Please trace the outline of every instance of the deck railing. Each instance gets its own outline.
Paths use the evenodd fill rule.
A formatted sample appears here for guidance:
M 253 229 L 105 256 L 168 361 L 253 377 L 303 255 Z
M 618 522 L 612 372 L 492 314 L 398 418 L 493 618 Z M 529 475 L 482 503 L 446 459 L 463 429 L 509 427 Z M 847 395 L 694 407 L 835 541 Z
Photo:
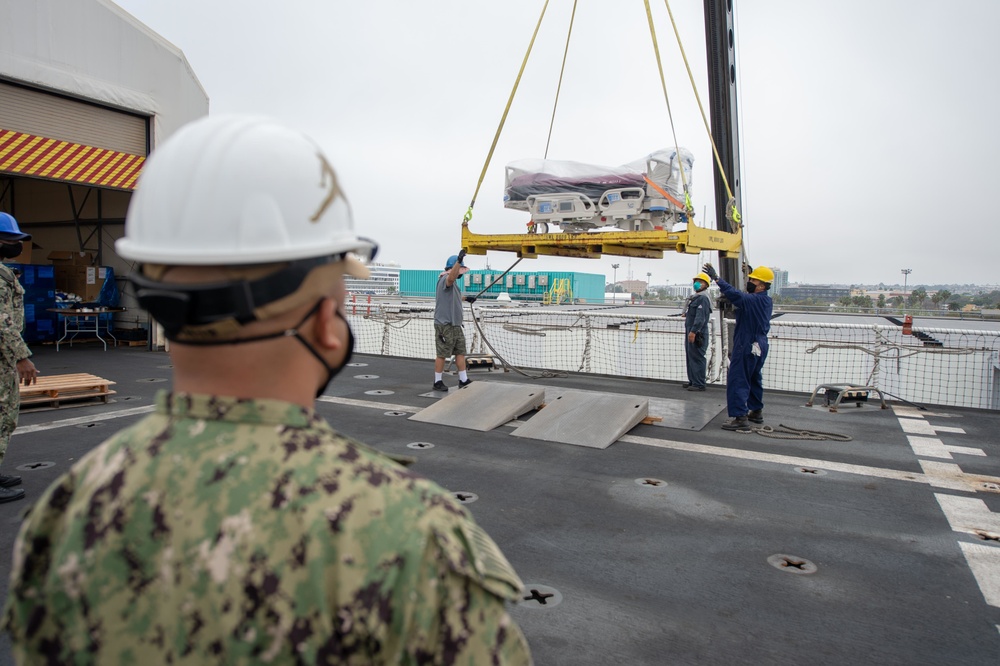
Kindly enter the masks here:
M 822 383 L 873 386 L 893 397 L 914 403 L 993 409 L 1000 409 L 1000 331 L 916 327 L 910 336 L 894 325 L 789 322 L 778 319 L 772 322 L 769 339 L 769 354 L 764 371 L 765 389 L 809 393 Z M 683 317 L 580 310 L 551 310 L 536 308 L 507 308 L 476 305 L 474 319 L 467 314 L 464 328 L 470 354 L 491 354 L 520 369 L 644 378 L 679 382 L 686 381 Z M 430 360 L 434 358 L 433 304 L 393 305 L 376 303 L 347 310 L 357 340 L 357 352 Z M 710 324 L 709 383 L 724 384 L 728 344 L 721 339 L 718 316 Z M 726 320 L 731 334 L 732 321 Z

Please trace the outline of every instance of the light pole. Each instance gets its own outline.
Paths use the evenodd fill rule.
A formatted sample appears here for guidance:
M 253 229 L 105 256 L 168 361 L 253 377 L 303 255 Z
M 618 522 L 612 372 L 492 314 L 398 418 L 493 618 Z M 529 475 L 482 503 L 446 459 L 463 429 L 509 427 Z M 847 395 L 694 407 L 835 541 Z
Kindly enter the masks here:
M 651 272 L 647 272 L 647 293 L 651 293 Z
M 616 263 L 615 262 L 612 266 L 614 273 L 612 289 L 612 293 L 617 293 L 617 283 L 616 274 L 618 267 L 619 269 L 620 264 Z
M 900 270 L 904 277 L 904 293 L 903 295 L 905 300 L 907 289 L 907 280 L 908 276 L 913 270 L 909 268 L 905 268 Z

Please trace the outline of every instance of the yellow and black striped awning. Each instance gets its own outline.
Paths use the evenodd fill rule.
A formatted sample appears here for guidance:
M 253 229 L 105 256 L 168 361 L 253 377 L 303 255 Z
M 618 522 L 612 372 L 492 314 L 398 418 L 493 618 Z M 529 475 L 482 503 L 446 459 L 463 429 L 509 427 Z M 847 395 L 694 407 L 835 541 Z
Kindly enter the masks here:
M 0 129 L 0 173 L 5 173 L 122 190 L 132 190 L 145 160 L 143 156 L 120 152 L 8 130 Z

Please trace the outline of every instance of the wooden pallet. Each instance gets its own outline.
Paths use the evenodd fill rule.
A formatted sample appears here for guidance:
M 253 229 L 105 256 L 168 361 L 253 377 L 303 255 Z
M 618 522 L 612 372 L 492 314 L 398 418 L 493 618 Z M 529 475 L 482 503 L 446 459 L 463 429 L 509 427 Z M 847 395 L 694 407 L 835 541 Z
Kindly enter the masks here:
M 98 401 L 106 403 L 109 396 L 114 395 L 115 391 L 108 388 L 116 383 L 87 373 L 70 374 L 45 376 L 39 376 L 36 383 L 30 386 L 20 385 L 20 399 L 22 408 L 43 405 L 51 407 L 59 407 L 62 402 L 87 400 Z

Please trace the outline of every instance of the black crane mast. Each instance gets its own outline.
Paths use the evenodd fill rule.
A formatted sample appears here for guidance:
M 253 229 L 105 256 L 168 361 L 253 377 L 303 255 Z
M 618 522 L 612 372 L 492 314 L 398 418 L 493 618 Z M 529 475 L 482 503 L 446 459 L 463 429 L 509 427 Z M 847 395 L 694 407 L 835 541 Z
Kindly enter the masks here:
M 704 0 L 704 6 L 709 88 L 710 127 L 718 152 L 723 171 L 733 193 L 737 210 L 742 211 L 741 187 L 739 163 L 740 162 L 736 76 L 735 30 L 732 0 Z M 729 232 L 737 231 L 727 215 L 730 207 L 727 191 L 718 163 L 713 163 L 717 230 Z M 720 259 L 719 276 L 732 285 L 741 285 L 743 281 L 742 267 L 740 259 Z

